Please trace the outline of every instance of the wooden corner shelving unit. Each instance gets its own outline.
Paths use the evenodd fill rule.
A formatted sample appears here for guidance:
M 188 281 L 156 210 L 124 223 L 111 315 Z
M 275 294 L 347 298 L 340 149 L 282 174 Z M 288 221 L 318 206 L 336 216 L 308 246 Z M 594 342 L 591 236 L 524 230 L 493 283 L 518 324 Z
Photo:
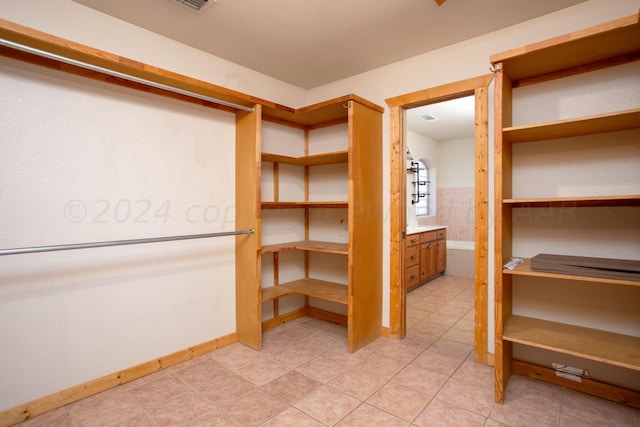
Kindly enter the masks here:
M 237 182 L 242 184 L 237 193 L 238 218 L 249 222 L 238 221 L 238 227 L 244 226 L 256 229 L 255 237 L 238 239 L 237 330 L 239 341 L 259 350 L 262 344 L 262 331 L 307 314 L 348 325 L 348 351 L 355 351 L 381 335 L 382 295 L 382 142 L 382 108 L 353 94 L 295 110 L 277 106 L 261 106 L 253 113 L 238 113 L 237 130 Z M 314 173 L 325 168 L 337 168 L 337 197 L 327 200 L 325 195 L 317 197 L 313 189 L 323 185 L 321 172 L 319 179 Z M 325 148 L 322 138 L 315 138 L 316 133 L 329 134 L 332 141 Z M 291 223 L 285 232 L 277 232 L 283 221 Z M 324 255 L 334 256 L 335 262 L 316 258 Z M 329 230 L 326 236 L 313 227 Z M 289 264 L 294 258 L 293 279 Z M 339 223 L 331 211 L 340 213 Z M 292 188 L 299 193 L 292 195 L 286 192 Z M 288 142 L 273 140 L 285 136 Z M 325 184 L 333 193 L 332 183 Z M 324 276 L 336 276 L 340 277 L 328 279 Z M 270 133 L 263 130 L 269 126 Z
M 568 380 L 549 367 L 514 359 L 514 344 L 576 357 L 637 372 L 640 371 L 640 337 L 570 324 L 565 322 L 513 314 L 517 302 L 514 296 L 514 283 L 524 277 L 530 283 L 542 284 L 550 280 L 597 284 L 610 287 L 611 294 L 627 287 L 639 289 L 640 281 L 559 274 L 532 269 L 528 257 L 511 271 L 502 265 L 512 257 L 521 255 L 514 253 L 514 208 L 539 209 L 555 208 L 600 209 L 616 209 L 640 206 L 640 194 L 613 194 L 593 196 L 519 198 L 513 175 L 515 168 L 513 158 L 514 144 L 535 144 L 560 138 L 579 138 L 589 135 L 601 135 L 604 141 L 613 132 L 640 129 L 640 107 L 583 117 L 513 127 L 514 89 L 629 63 L 640 59 L 640 28 L 638 14 L 581 31 L 491 56 L 491 62 L 496 70 L 495 147 L 495 228 L 496 232 L 495 293 L 496 344 L 495 351 L 496 402 L 504 402 L 505 389 L 512 373 L 518 373 L 552 382 L 634 406 L 640 407 L 640 386 L 631 388 L 612 385 L 597 379 L 582 378 L 579 382 Z M 615 224 L 601 224 L 605 229 Z

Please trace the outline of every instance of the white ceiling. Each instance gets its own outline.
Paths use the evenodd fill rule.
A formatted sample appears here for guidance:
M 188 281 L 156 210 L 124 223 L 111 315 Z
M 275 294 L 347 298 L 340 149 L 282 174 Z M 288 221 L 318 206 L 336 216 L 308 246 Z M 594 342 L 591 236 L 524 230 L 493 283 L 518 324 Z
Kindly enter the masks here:
M 475 129 L 475 122 L 474 118 L 475 110 L 475 96 L 465 97 L 437 103 L 411 109 L 406 111 L 406 128 L 426 136 L 433 140 L 441 142 L 474 137 Z M 433 121 L 426 121 L 420 117 L 427 114 L 437 119 Z
M 171 0 L 73 0 L 79 3 L 138 26 L 297 86 L 308 89 L 411 57 L 565 8 L 586 0 L 447 0 L 440 8 L 434 0 L 220 0 L 198 13 Z

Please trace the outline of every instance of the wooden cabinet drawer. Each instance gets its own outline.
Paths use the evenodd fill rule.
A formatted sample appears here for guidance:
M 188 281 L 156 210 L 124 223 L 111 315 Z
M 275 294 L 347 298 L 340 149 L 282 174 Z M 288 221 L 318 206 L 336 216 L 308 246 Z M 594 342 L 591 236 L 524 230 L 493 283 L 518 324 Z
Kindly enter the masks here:
M 419 264 L 406 268 L 405 273 L 405 285 L 408 289 L 412 287 L 419 283 L 420 279 L 420 268 Z
M 437 230 L 437 240 L 446 239 L 446 229 L 441 229 L 443 230 Z
M 405 249 L 405 267 L 409 267 L 420 263 L 419 255 L 419 251 L 420 247 L 418 246 L 410 246 Z
M 407 236 L 405 240 L 405 246 L 408 247 L 412 246 L 417 245 L 420 243 L 420 234 L 412 234 Z
M 420 234 L 420 242 L 422 243 L 426 243 L 428 242 L 437 240 L 437 231 L 428 231 L 430 232 L 425 232 Z

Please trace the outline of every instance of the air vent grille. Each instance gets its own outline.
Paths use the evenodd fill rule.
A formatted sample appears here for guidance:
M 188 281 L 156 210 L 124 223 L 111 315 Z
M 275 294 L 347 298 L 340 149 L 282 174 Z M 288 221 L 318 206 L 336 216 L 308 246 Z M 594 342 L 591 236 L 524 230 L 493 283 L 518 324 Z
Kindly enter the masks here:
M 218 0 L 172 0 L 181 5 L 189 8 L 195 11 L 201 11 L 217 1 Z

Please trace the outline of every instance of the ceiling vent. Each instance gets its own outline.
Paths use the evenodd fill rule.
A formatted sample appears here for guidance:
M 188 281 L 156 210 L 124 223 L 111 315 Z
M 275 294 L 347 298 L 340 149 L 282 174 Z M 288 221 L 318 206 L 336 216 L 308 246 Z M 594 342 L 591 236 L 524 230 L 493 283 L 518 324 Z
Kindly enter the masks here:
M 172 1 L 197 12 L 201 12 L 202 11 L 216 2 L 218 0 L 170 0 Z
M 439 121 L 440 119 L 437 117 L 433 115 L 429 114 L 427 114 L 423 115 L 417 116 L 421 119 L 427 122 Z

